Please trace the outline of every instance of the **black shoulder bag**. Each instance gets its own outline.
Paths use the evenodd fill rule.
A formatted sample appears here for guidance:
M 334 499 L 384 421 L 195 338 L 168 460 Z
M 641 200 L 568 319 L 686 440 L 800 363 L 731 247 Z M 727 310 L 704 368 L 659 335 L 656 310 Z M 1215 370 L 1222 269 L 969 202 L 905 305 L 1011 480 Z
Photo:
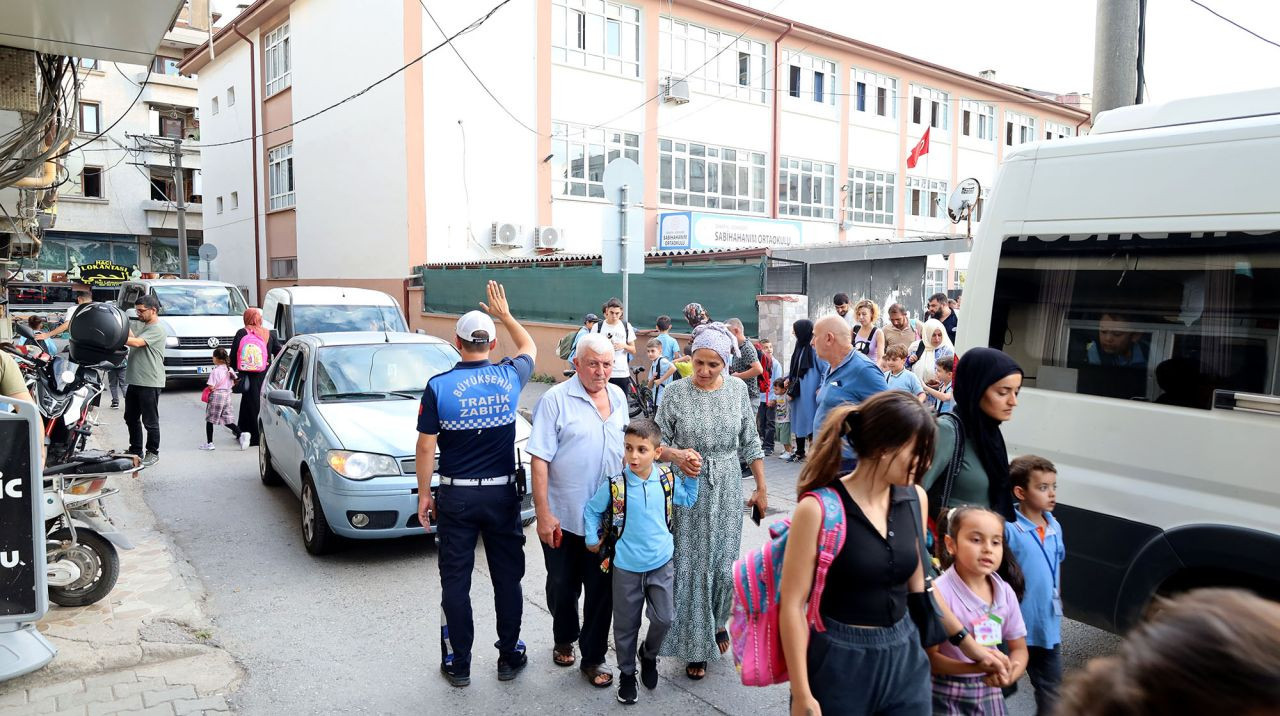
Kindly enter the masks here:
M 963 425 L 958 416 L 953 413 L 946 413 L 938 415 L 938 421 L 947 420 L 953 424 L 956 438 L 950 458 L 946 466 L 935 482 L 927 491 L 929 502 L 929 509 L 930 533 L 934 531 L 937 519 L 946 508 L 962 465 L 965 437 Z
M 924 592 L 908 592 L 907 599 L 908 612 L 919 633 L 921 646 L 926 649 L 946 641 L 948 637 L 935 601 L 932 561 L 928 559 L 924 532 L 919 517 L 920 507 L 914 487 L 911 487 L 910 509 L 918 538 L 917 550 L 925 582 Z

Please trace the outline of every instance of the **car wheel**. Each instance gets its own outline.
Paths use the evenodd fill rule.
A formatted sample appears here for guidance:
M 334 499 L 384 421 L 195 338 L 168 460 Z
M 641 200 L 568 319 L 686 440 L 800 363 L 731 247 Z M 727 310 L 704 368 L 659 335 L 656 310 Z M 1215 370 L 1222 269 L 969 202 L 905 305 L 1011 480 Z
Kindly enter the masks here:
M 270 455 L 265 438 L 260 427 L 259 432 L 260 439 L 258 449 L 258 457 L 260 477 L 262 484 L 269 486 L 279 486 L 282 482 L 282 478 L 272 465 Z
M 301 523 L 304 545 L 309 553 L 316 555 L 322 555 L 334 550 L 339 537 L 330 528 L 324 514 L 322 505 L 318 497 L 312 479 L 304 474 L 301 493 L 302 509 L 302 518 Z

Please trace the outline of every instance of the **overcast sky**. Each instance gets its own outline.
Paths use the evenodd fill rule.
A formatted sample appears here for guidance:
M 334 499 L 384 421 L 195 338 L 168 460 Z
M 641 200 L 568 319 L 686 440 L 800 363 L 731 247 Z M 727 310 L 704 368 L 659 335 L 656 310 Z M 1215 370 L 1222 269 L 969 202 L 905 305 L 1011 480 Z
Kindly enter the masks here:
M 972 74 L 995 68 L 999 82 L 1061 93 L 1091 91 L 1096 3 L 1092 0 L 1059 0 L 1052 4 L 1039 0 L 915 0 L 892 2 L 878 0 L 744 0 L 749 5 L 880 46 Z M 1146 76 L 1149 102 L 1280 85 L 1280 47 L 1272 46 L 1227 23 L 1187 0 L 1149 0 L 1147 15 Z M 1275 0 L 1201 0 L 1210 8 L 1272 40 L 1280 43 L 1280 3 Z

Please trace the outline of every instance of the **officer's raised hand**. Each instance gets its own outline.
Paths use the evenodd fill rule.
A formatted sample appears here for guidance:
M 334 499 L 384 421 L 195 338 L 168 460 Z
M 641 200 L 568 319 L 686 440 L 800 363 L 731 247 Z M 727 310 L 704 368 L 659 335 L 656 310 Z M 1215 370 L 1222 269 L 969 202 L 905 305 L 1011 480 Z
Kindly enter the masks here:
M 488 303 L 480 302 L 480 306 L 493 317 L 500 320 L 511 315 L 505 292 L 505 288 L 500 284 L 493 280 L 489 280 L 486 288 Z

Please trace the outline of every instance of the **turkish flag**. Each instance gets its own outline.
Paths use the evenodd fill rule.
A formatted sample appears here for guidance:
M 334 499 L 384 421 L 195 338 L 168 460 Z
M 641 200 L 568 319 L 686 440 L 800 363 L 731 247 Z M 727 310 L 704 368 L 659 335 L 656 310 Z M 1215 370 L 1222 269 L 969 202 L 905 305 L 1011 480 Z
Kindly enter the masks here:
M 929 132 L 931 128 L 926 128 L 925 132 L 920 140 L 911 151 L 907 159 L 907 168 L 914 169 L 918 163 L 918 159 L 929 152 Z

